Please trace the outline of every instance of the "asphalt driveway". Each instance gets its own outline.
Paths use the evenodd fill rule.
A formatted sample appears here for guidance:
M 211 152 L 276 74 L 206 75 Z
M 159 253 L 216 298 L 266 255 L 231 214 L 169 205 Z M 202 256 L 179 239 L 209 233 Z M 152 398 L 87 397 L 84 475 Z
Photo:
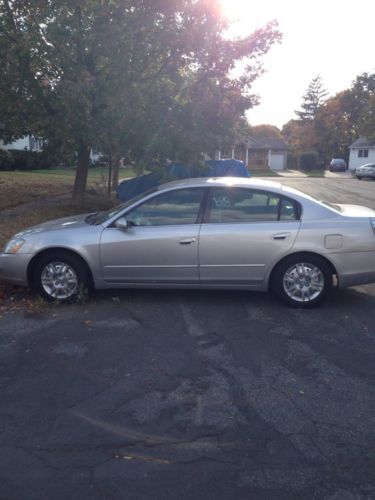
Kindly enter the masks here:
M 132 291 L 97 293 L 92 301 L 85 305 L 41 307 L 36 315 L 12 308 L 0 314 L 0 499 L 239 499 L 295 499 L 362 500 L 375 498 L 375 284 L 334 293 L 322 308 L 309 311 L 291 310 L 280 305 L 267 295 L 243 292 Z M 354 202 L 375 207 L 375 183 L 344 179 L 289 179 L 284 182 L 331 201 Z

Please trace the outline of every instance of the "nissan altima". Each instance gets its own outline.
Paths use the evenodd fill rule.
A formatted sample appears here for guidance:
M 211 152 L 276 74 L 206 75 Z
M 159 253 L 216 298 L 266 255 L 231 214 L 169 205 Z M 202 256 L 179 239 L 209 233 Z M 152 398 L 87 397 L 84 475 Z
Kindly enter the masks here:
M 255 179 L 225 177 L 183 180 L 162 185 L 109 211 L 83 215 L 51 221 L 27 229 L 15 235 L 5 246 L 0 255 L 0 280 L 19 285 L 31 286 L 48 300 L 69 301 L 77 296 L 82 288 L 93 289 L 123 288 L 128 287 L 241 289 L 263 291 L 271 291 L 286 304 L 295 307 L 312 307 L 322 302 L 334 286 L 343 287 L 375 282 L 375 211 L 362 206 L 324 203 L 294 189 L 272 182 Z

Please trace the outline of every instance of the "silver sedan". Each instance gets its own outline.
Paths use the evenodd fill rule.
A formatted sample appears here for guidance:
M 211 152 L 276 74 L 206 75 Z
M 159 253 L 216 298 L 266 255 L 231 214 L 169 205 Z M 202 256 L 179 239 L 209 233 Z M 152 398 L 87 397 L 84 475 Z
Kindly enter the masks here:
M 64 301 L 73 300 L 82 290 L 132 287 L 244 289 L 248 290 L 271 291 L 286 304 L 297 307 L 313 307 L 327 297 L 334 284 L 341 287 L 375 282 L 375 211 L 365 207 L 341 204 L 333 205 L 319 201 L 294 189 L 269 181 L 225 177 L 227 178 L 193 179 L 165 184 L 110 211 L 61 219 L 35 226 L 15 235 L 5 246 L 0 256 L 0 279 L 14 284 L 32 286 L 46 299 Z
M 375 179 L 375 164 L 365 164 L 355 169 L 355 176 L 356 176 L 359 181 L 363 178 L 368 178 Z

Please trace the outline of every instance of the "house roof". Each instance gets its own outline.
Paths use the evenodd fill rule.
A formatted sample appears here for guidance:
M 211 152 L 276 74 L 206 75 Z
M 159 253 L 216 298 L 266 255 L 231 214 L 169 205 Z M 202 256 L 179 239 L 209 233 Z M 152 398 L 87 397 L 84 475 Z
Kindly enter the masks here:
M 371 142 L 366 139 L 367 138 L 362 137 L 360 138 L 359 138 L 350 145 L 350 148 L 371 148 L 375 147 L 375 144 L 371 144 Z
M 264 137 L 264 138 L 260 137 L 256 138 L 248 137 L 241 141 L 250 149 L 280 149 L 285 150 L 289 149 L 289 145 L 281 139 L 277 138 L 268 138 Z

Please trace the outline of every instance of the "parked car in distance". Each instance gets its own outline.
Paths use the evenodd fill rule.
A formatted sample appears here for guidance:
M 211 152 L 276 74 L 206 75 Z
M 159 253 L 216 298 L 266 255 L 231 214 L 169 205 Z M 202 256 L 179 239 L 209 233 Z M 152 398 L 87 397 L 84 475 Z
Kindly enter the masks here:
M 354 174 L 357 178 L 359 181 L 363 178 L 368 178 L 375 179 L 375 164 L 366 164 L 356 168 Z
M 5 246 L 0 256 L 0 280 L 20 285 L 32 286 L 47 300 L 70 301 L 84 289 L 136 288 L 204 288 L 270 291 L 289 306 L 305 308 L 315 306 L 326 298 L 336 282 L 341 287 L 375 282 L 375 210 L 361 206 L 325 203 L 278 183 L 257 179 L 224 177 L 215 178 L 184 179 L 159 186 L 108 211 L 65 218 L 38 225 L 16 234 Z
M 334 158 L 330 161 L 329 170 L 332 172 L 346 171 L 347 167 L 346 161 L 344 159 Z

